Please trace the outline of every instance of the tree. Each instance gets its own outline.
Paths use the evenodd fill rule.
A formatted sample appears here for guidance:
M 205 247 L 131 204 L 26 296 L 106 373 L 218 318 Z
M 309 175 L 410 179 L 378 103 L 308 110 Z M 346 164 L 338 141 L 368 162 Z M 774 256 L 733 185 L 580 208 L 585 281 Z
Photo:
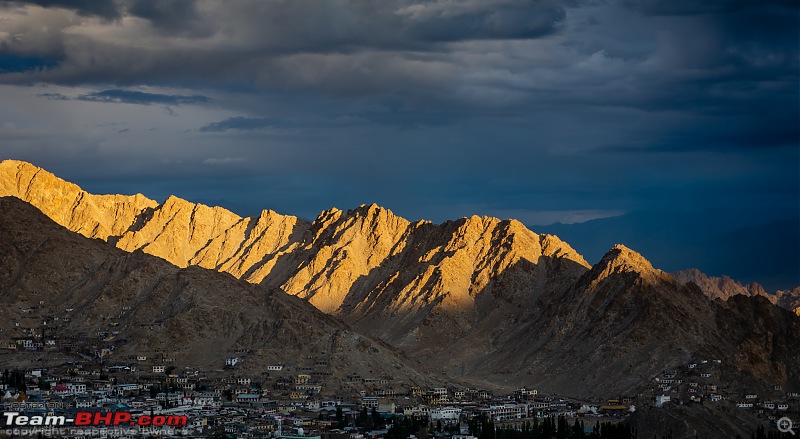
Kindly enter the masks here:
M 756 439 L 767 439 L 765 430 L 764 429 L 763 425 L 759 424 L 757 430 L 756 435 Z
M 571 437 L 575 439 L 581 439 L 585 438 L 584 427 L 584 425 L 582 421 L 580 421 L 576 418 L 575 422 L 572 428 L 572 432 Z
M 345 425 L 345 423 L 343 413 L 341 406 L 337 405 L 336 410 L 336 414 L 337 428 L 342 429 Z
M 368 418 L 368 413 L 366 407 L 362 407 L 362 408 L 355 420 L 355 424 L 357 427 L 364 428 L 367 422 Z
M 25 376 L 23 372 L 15 368 L 10 374 L 8 380 L 8 384 L 12 387 L 16 388 L 18 390 L 23 392 L 27 391 L 27 386 Z
M 557 423 L 557 427 L 556 438 L 559 439 L 567 439 L 568 432 L 569 430 L 567 422 L 565 416 L 562 415 L 558 417 Z

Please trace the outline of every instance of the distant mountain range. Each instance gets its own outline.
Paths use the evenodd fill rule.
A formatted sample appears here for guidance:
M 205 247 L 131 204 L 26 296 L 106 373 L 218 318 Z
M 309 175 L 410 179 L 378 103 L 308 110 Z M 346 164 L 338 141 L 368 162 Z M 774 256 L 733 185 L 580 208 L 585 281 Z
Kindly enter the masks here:
M 800 312 L 797 289 L 770 296 L 761 287 L 708 277 L 696 270 L 671 275 L 656 268 L 640 254 L 623 245 L 612 246 L 593 267 L 568 244 L 553 235 L 533 233 L 518 221 L 473 216 L 439 224 L 410 222 L 377 205 L 364 205 L 352 210 L 327 209 L 311 222 L 269 211 L 245 219 L 220 207 L 209 207 L 173 197 L 160 204 L 141 195 L 93 195 L 29 163 L 6 160 L 0 164 L 0 196 L 7 196 L 0 205 L 0 241 L 6 256 L 0 262 L 0 291 L 9 311 L 33 300 L 31 292 L 79 311 L 82 317 L 70 330 L 91 332 L 108 309 L 133 307 L 120 332 L 132 347 L 154 349 L 167 342 L 188 345 L 184 359 L 212 363 L 242 346 L 259 353 L 253 367 L 310 350 L 326 351 L 338 359 L 341 371 L 361 368 L 401 377 L 409 385 L 429 382 L 430 376 L 503 390 L 526 385 L 543 391 L 588 398 L 639 394 L 661 372 L 698 359 L 725 359 L 721 370 L 732 391 L 800 388 Z M 170 328 L 169 335 L 154 336 L 151 327 Z M 226 328 L 221 335 L 208 328 Z
M 699 286 L 704 293 L 711 299 L 719 299 L 725 301 L 736 295 L 740 295 L 753 297 L 760 296 L 765 298 L 771 302 L 789 310 L 792 310 L 800 316 L 800 287 L 796 287 L 790 290 L 779 290 L 773 293 L 769 293 L 759 284 L 754 282 L 746 285 L 743 285 L 727 276 L 717 277 L 710 277 L 696 269 L 691 269 L 672 273 L 673 277 L 681 283 L 684 284 L 691 282 Z
M 697 268 L 705 273 L 716 276 L 726 275 L 747 283 L 758 282 L 769 290 L 790 289 L 800 285 L 800 218 L 796 209 L 709 209 L 695 212 L 670 210 L 633 212 L 622 216 L 592 220 L 584 223 L 536 226 L 537 231 L 555 234 L 568 241 L 590 261 L 598 261 L 613 243 L 622 243 L 641 252 L 661 268 L 670 271 L 676 271 Z

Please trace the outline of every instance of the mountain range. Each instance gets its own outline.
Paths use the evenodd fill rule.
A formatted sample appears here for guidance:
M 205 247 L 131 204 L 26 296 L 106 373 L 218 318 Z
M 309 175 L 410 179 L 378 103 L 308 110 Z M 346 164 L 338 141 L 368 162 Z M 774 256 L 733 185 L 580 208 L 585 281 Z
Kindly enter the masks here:
M 517 221 L 475 216 L 437 224 L 424 221 L 410 222 L 375 204 L 344 211 L 330 208 L 311 222 L 267 210 L 255 217 L 241 217 L 220 207 L 210 207 L 171 197 L 161 204 L 142 195 L 93 195 L 29 163 L 7 160 L 0 167 L 0 223 L 0 244 L 4 247 L 0 278 L 0 293 L 10 309 L 27 306 L 34 294 L 77 310 L 82 317 L 70 330 L 89 333 L 112 310 L 128 308 L 122 327 L 129 349 L 184 345 L 183 359 L 211 364 L 238 348 L 255 351 L 252 368 L 315 350 L 337 357 L 339 376 L 352 369 L 401 377 L 409 385 L 431 382 L 431 377 L 502 389 L 529 385 L 544 391 L 585 398 L 637 394 L 665 370 L 700 359 L 725 359 L 721 371 L 733 388 L 755 391 L 775 387 L 800 390 L 800 288 L 771 294 L 755 284 L 744 286 L 728 278 L 711 278 L 696 270 L 670 274 L 656 268 L 638 252 L 616 244 L 593 266 L 558 236 L 534 233 Z
M 796 287 L 790 290 L 778 290 L 772 293 L 767 292 L 759 283 L 754 282 L 744 285 L 726 276 L 717 277 L 708 276 L 697 269 L 690 269 L 672 273 L 672 276 L 682 284 L 693 283 L 698 286 L 710 298 L 725 301 L 736 295 L 751 296 L 749 297 L 761 296 L 785 309 L 792 310 L 800 316 L 800 287 Z
M 755 208 L 750 205 L 741 208 L 682 210 L 670 209 L 635 211 L 618 216 L 571 224 L 555 224 L 534 227 L 537 231 L 556 234 L 569 242 L 591 262 L 598 261 L 613 243 L 622 243 L 647 255 L 654 264 L 667 271 L 681 271 L 693 267 L 713 276 L 728 276 L 747 283 L 758 282 L 769 290 L 792 289 L 800 284 L 800 213 L 797 209 L 775 208 Z
M 212 370 L 220 369 L 228 357 L 247 353 L 239 372 L 259 376 L 267 364 L 298 364 L 298 359 L 324 358 L 333 379 L 342 384 L 348 374 L 391 377 L 406 388 L 437 382 L 417 372 L 417 363 L 392 347 L 351 330 L 344 324 L 296 298 L 273 289 L 259 288 L 228 275 L 196 267 L 181 268 L 140 251 L 124 252 L 98 239 L 90 239 L 64 229 L 32 206 L 14 197 L 1 197 L 0 202 L 0 283 L 1 287 L 0 334 L 12 334 L 21 327 L 40 329 L 41 319 L 30 310 L 47 309 L 47 332 L 63 339 L 81 339 L 100 348 L 112 348 L 115 363 L 139 355 L 156 356 L 180 364 Z M 98 333 L 109 334 L 99 342 Z

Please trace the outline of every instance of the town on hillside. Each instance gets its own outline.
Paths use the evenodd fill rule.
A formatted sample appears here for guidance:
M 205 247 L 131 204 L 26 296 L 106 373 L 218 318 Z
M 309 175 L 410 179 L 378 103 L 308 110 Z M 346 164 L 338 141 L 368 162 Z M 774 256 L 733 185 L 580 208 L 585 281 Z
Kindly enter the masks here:
M 333 378 L 324 355 L 299 359 L 296 364 L 269 364 L 257 375 L 244 375 L 240 366 L 247 361 L 247 351 L 236 352 L 211 371 L 176 363 L 167 352 L 143 353 L 120 359 L 101 349 L 91 353 L 81 343 L 87 340 L 38 338 L 30 334 L 10 340 L 0 356 L 6 365 L 24 355 L 34 359 L 29 367 L 4 367 L 0 389 L 4 426 L 0 433 L 8 437 L 37 434 L 64 437 L 208 437 L 253 438 L 406 439 L 450 438 L 457 439 L 522 439 L 542 437 L 585 438 L 635 437 L 625 420 L 641 406 L 664 407 L 671 404 L 727 404 L 736 409 L 754 411 L 765 426 L 774 425 L 776 418 L 797 419 L 799 394 L 774 387 L 769 394 L 733 394 L 715 376 L 723 360 L 699 360 L 655 376 L 649 388 L 635 395 L 611 395 L 601 400 L 579 400 L 556 395 L 545 395 L 524 386 L 509 394 L 496 394 L 488 390 L 445 386 L 426 389 L 395 381 L 389 376 L 362 376 L 351 372 L 343 381 Z M 101 420 L 97 425 L 79 427 L 72 422 L 81 416 Z M 111 422 L 124 414 L 125 428 Z M 45 419 L 38 426 L 32 419 Z M 60 361 L 71 353 L 72 360 Z

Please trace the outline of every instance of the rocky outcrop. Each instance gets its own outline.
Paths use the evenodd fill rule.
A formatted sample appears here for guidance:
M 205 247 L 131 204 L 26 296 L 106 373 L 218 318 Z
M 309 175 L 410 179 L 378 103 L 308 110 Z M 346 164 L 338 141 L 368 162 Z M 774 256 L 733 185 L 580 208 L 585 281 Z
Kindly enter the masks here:
M 44 170 L 25 162 L 7 160 L 0 163 L 0 196 L 14 196 L 32 204 L 60 225 L 88 237 L 106 240 L 127 251 L 141 250 L 149 254 L 160 257 L 180 267 L 195 265 L 229 273 L 256 284 L 269 272 L 276 256 L 291 251 L 309 225 L 307 221 L 266 210 L 257 217 L 243 218 L 223 208 L 196 204 L 171 195 L 162 205 L 139 194 L 133 196 L 113 195 L 92 195 Z
M 775 295 L 777 298 L 777 304 L 782 307 L 789 310 L 793 311 L 796 315 L 800 316 L 800 287 L 796 287 L 791 290 L 780 290 L 775 293 Z
M 517 221 L 475 216 L 437 225 L 422 221 L 411 223 L 374 204 L 345 212 L 334 210 L 323 212 L 313 223 L 301 246 L 281 265 L 296 268 L 292 271 L 278 270 L 280 274 L 267 276 L 267 283 L 281 286 L 284 291 L 303 297 L 323 311 L 353 319 L 360 319 L 375 313 L 383 317 L 417 312 L 434 305 L 440 309 L 458 312 L 473 309 L 477 298 L 495 283 L 522 265 L 530 268 L 527 282 L 521 282 L 516 291 L 506 288 L 503 294 L 518 301 L 529 300 L 539 289 L 534 285 L 546 286 L 549 267 L 552 261 L 570 261 L 572 270 L 565 277 L 576 277 L 588 268 L 586 261 L 565 243 L 552 236 L 534 234 Z
M 587 270 L 588 264 L 570 247 L 553 236 L 536 235 L 517 221 L 474 216 L 440 224 L 422 222 L 398 224 L 391 212 L 376 206 L 364 206 L 346 213 L 322 235 L 335 238 L 314 240 L 306 249 L 311 264 L 329 264 L 325 276 L 317 281 L 330 291 L 346 291 L 347 295 L 338 295 L 334 313 L 357 328 L 378 336 L 436 365 L 451 364 L 470 355 L 476 347 L 500 343 L 508 333 L 500 330 L 504 324 L 523 317 L 536 309 L 537 298 L 565 288 Z M 314 291 L 309 285 L 293 283 L 305 277 L 293 275 L 283 289 L 291 293 L 295 287 L 302 291 Z M 364 246 L 376 249 L 371 260 L 358 249 Z M 359 242 L 365 235 L 375 241 Z M 352 268 L 357 267 L 358 276 L 351 276 Z M 359 230 L 371 230 L 376 232 L 364 234 Z M 385 242 L 376 241 L 382 235 Z M 305 258 L 302 251 L 297 257 Z
M 259 217 L 243 218 L 225 209 L 192 203 L 171 195 L 163 204 L 157 206 L 139 228 L 132 229 L 123 234 L 117 243 L 118 248 L 128 251 L 141 250 L 147 253 L 161 257 L 178 266 L 184 267 L 193 265 L 230 273 L 239 278 L 253 282 L 261 281 L 259 274 L 270 268 L 269 262 L 280 252 L 291 251 L 296 244 L 298 236 L 308 227 L 308 223 L 296 217 L 280 215 L 273 211 L 263 211 Z
M 584 287 L 588 293 L 603 288 L 606 282 L 614 282 L 622 278 L 629 278 L 634 277 L 638 280 L 654 284 L 669 283 L 675 283 L 674 279 L 666 273 L 653 267 L 651 263 L 640 254 L 621 244 L 617 244 L 608 251 L 598 263 L 592 267 L 591 273 L 584 277 L 589 283 Z
M 105 240 L 113 240 L 138 224 L 148 212 L 157 206 L 156 202 L 138 194 L 132 196 L 116 195 L 91 195 L 76 185 L 65 181 L 42 169 L 25 162 L 6 160 L 0 163 L 0 196 L 15 196 L 33 205 L 57 223 L 73 231 L 90 238 L 97 238 Z

